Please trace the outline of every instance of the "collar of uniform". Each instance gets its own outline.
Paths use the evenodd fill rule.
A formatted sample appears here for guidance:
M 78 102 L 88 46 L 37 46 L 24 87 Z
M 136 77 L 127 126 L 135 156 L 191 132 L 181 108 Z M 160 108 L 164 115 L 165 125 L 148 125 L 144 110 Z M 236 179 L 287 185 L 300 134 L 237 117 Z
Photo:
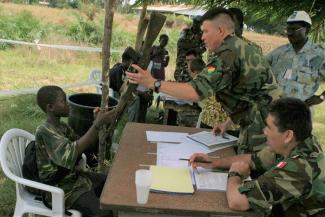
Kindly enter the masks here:
M 301 54 L 299 53 L 303 53 L 311 49 L 313 49 L 312 46 L 313 45 L 311 41 L 308 39 L 307 40 L 307 41 L 302 48 L 298 53 Z M 289 43 L 287 47 L 287 51 L 289 51 L 289 50 L 293 52 L 295 52 L 293 47 L 291 43 Z
M 311 136 L 307 138 L 302 142 L 298 142 L 297 146 L 290 152 L 289 156 L 290 158 L 294 158 L 297 156 L 308 156 L 312 153 L 318 152 L 322 152 L 322 150 L 320 146 L 317 141 L 316 137 L 312 136 Z
M 235 42 L 237 39 L 237 37 L 233 34 L 231 34 L 227 36 L 226 37 L 223 41 L 219 48 L 215 51 L 215 53 L 219 53 L 225 50 L 229 50 L 229 46 L 234 46 Z

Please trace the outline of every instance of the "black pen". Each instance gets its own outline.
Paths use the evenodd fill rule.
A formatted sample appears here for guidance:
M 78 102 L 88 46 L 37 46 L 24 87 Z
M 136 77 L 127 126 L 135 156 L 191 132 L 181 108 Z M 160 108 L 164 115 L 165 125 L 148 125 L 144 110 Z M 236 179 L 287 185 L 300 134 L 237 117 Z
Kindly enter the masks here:
M 200 160 L 195 160 L 196 163 L 212 163 L 212 161 Z M 188 161 L 191 159 L 183 158 L 179 158 L 179 160 L 184 160 Z

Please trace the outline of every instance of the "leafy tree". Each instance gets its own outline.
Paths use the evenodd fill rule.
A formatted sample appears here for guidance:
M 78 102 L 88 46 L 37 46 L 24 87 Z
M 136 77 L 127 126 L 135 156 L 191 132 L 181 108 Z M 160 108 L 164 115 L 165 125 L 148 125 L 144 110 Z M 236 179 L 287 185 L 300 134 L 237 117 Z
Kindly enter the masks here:
M 313 40 L 325 44 L 325 5 L 324 0 L 165 0 L 161 1 L 153 0 L 137 0 L 135 4 L 138 5 L 145 1 L 150 5 L 158 2 L 166 4 L 190 4 L 207 8 L 218 7 L 218 6 L 225 7 L 238 7 L 242 9 L 246 16 L 246 20 L 253 25 L 259 25 L 263 27 L 272 31 L 271 33 L 283 33 L 283 29 L 287 18 L 294 10 L 304 10 L 310 14 L 313 23 L 311 32 Z

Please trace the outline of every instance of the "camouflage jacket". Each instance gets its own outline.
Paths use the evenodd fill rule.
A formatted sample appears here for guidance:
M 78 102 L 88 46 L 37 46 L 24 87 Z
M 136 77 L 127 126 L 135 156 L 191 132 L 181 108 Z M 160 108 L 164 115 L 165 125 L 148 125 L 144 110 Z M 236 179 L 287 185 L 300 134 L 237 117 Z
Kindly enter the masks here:
M 189 50 L 194 49 L 198 52 L 200 57 L 202 57 L 202 53 L 204 53 L 206 49 L 205 48 L 204 44 L 201 38 L 202 33 L 195 33 L 190 29 L 187 28 L 182 31 L 179 39 L 177 43 L 177 53 L 176 66 L 174 74 L 174 77 L 176 81 L 188 81 L 192 80 L 187 69 L 187 65 L 185 57 L 186 57 L 186 54 Z
M 325 177 L 325 165 L 317 165 L 315 156 L 322 153 L 321 147 L 318 143 L 315 137 L 309 137 L 304 141 L 299 143 L 291 152 L 288 157 L 284 157 L 280 156 L 276 157 L 266 148 L 256 154 L 252 154 L 252 159 L 258 172 L 263 175 L 254 180 L 245 182 L 239 187 L 239 191 L 247 196 L 251 208 L 256 211 L 260 211 L 273 216 L 278 216 L 293 217 L 291 216 L 307 217 L 307 213 L 312 214 L 316 210 L 318 211 L 321 207 L 325 208 L 324 201 L 317 200 L 318 195 L 313 193 L 312 189 L 313 185 L 313 180 L 321 174 Z
M 242 40 L 246 42 L 250 45 L 256 47 L 259 52 L 262 53 L 263 53 L 262 48 L 261 46 L 254 42 L 249 40 L 250 39 L 248 39 L 244 37 L 242 37 Z
M 325 50 L 322 46 L 314 44 L 309 40 L 308 40 L 302 49 L 297 53 L 296 53 L 291 44 L 287 44 L 280 47 L 274 50 L 267 55 L 267 59 L 271 65 L 275 76 L 280 86 L 283 90 L 283 95 L 289 97 L 293 97 L 298 98 L 304 101 L 314 95 L 319 87 L 320 83 L 325 81 Z
M 40 180 L 46 181 L 58 171 L 58 166 L 66 168 L 71 171 L 59 182 L 57 186 L 63 189 L 65 193 L 65 199 L 66 207 L 68 208 L 84 193 L 90 190 L 91 185 L 91 181 L 83 174 L 78 173 L 75 169 L 75 165 L 77 160 L 76 141 L 78 137 L 68 125 L 62 122 L 59 128 L 56 128 L 47 122 L 45 122 L 36 129 L 35 139 L 36 141 L 36 157 Z
M 230 116 L 233 122 L 242 126 L 249 124 L 249 120 L 245 121 L 254 104 L 261 109 L 266 109 L 270 102 L 279 97 L 280 93 L 278 86 L 272 73 L 271 68 L 264 57 L 257 51 L 255 47 L 248 44 L 234 35 L 229 35 L 222 44 L 216 51 L 214 55 L 210 57 L 206 68 L 190 83 L 195 89 L 201 100 L 210 96 L 215 95 L 217 99 L 221 104 L 226 113 Z

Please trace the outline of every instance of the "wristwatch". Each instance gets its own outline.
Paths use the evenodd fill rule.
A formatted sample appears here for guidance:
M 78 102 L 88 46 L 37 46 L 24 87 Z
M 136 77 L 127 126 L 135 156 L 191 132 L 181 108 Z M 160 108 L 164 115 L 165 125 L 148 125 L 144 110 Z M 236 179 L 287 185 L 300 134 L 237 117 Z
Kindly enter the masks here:
M 154 86 L 154 92 L 159 93 L 159 90 L 161 85 L 161 81 L 162 80 L 158 79 L 156 81 L 155 79 Z
M 237 176 L 242 180 L 243 178 L 243 176 L 239 173 L 235 171 L 230 171 L 228 174 L 228 180 L 230 177 Z
M 324 95 L 320 95 L 319 97 L 323 102 L 325 98 L 325 96 Z

